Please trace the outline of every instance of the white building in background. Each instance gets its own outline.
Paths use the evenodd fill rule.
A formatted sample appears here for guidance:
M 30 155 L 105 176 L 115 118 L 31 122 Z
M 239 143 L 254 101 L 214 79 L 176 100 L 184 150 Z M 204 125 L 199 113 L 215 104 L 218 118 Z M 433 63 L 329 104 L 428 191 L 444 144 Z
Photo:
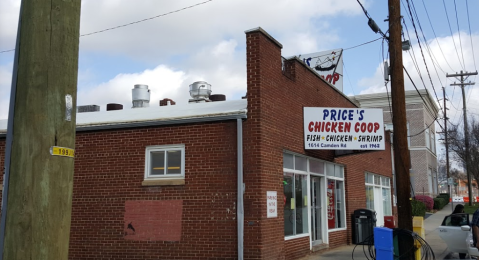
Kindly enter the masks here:
M 425 195 L 434 196 L 439 193 L 438 187 L 436 143 L 436 131 L 434 122 L 439 112 L 439 108 L 430 93 L 427 90 L 423 89 L 418 91 L 414 90 L 405 91 L 406 105 L 406 114 L 408 126 L 408 143 L 410 152 L 411 166 L 411 179 L 413 191 L 416 195 Z M 357 95 L 351 98 L 358 103 L 360 107 L 369 108 L 379 108 L 383 109 L 383 113 L 384 123 L 386 128 L 392 129 L 392 117 L 391 98 L 385 93 L 376 93 L 374 94 Z

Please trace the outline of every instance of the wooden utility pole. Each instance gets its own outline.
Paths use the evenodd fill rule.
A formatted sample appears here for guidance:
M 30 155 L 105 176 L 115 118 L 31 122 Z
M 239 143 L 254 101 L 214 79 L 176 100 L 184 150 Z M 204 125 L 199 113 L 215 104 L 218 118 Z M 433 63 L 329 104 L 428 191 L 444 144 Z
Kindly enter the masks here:
M 410 170 L 409 151 L 407 137 L 407 124 L 405 104 L 405 93 L 402 55 L 401 26 L 400 0 L 388 0 L 389 18 L 389 41 L 391 85 L 392 109 L 393 109 L 394 149 L 394 164 L 396 175 L 397 197 L 398 215 L 399 219 L 398 224 L 399 228 L 413 231 L 412 218 L 410 179 L 409 168 Z M 411 239 L 399 239 L 399 253 L 402 259 L 414 259 L 414 254 L 410 249 L 414 246 L 412 236 Z
M 472 206 L 473 199 L 472 192 L 472 183 L 471 176 L 470 172 L 468 168 L 470 166 L 469 159 L 469 138 L 468 131 L 467 116 L 466 103 L 464 87 L 467 85 L 473 85 L 476 83 L 465 83 L 464 80 L 465 82 L 464 76 L 477 75 L 477 71 L 473 73 L 470 73 L 461 71 L 461 73 L 457 74 L 450 74 L 452 75 L 447 74 L 446 77 L 456 77 L 460 76 L 461 78 L 460 79 L 461 83 L 455 84 L 457 83 L 451 84 L 449 85 L 454 86 L 461 86 L 462 91 L 463 103 L 464 128 L 465 146 L 465 168 L 467 176 L 468 186 L 469 207 L 470 206 Z
M 449 192 L 451 197 L 452 197 L 451 186 L 449 183 L 450 174 L 449 163 L 448 141 L 447 120 L 448 120 L 447 113 L 446 100 L 446 96 L 445 87 L 443 87 L 443 96 L 444 116 L 444 135 L 445 139 L 446 159 L 446 169 L 448 188 L 448 192 Z M 451 203 L 451 207 L 453 207 L 453 203 Z
M 36 0 L 34 1 L 22 1 L 21 6 L 13 75 L 6 148 L 4 196 L 2 204 L 2 229 L 0 233 L 0 259 L 11 260 L 40 259 L 38 260 L 68 259 L 71 213 L 72 191 L 74 165 L 73 152 L 75 142 L 76 102 L 79 41 L 79 32 L 81 0 Z

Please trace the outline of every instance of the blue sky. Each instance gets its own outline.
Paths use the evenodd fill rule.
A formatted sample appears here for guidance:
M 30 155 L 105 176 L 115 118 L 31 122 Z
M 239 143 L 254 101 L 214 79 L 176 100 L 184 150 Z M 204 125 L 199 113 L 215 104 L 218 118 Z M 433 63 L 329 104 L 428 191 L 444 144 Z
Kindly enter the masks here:
M 126 107 L 131 106 L 131 90 L 134 84 L 148 84 L 152 90 L 152 104 L 156 105 L 161 98 L 171 98 L 179 104 L 186 103 L 189 98 L 188 85 L 199 80 L 205 80 L 212 84 L 213 93 L 227 94 L 227 99 L 238 99 L 246 93 L 245 30 L 260 26 L 284 45 L 282 56 L 289 56 L 333 49 L 351 47 L 380 37 L 367 26 L 367 19 L 356 0 L 304 0 L 300 1 L 282 0 L 213 0 L 189 9 L 133 25 L 80 38 L 78 105 L 97 104 L 104 110 L 107 103 L 122 103 Z M 441 99 L 441 86 L 445 84 L 451 103 L 451 118 L 456 122 L 460 121 L 462 105 L 458 88 L 449 87 L 453 79 L 446 79 L 445 74 L 459 72 L 463 66 L 467 71 L 475 71 L 479 61 L 479 17 L 473 12 L 479 10 L 479 0 L 468 0 L 474 55 L 472 53 L 466 9 L 466 0 L 408 0 L 414 6 L 429 47 L 437 62 L 433 65 L 425 43 L 421 42 L 436 91 Z M 206 0 L 157 1 L 153 0 L 121 1 L 116 0 L 82 0 L 81 34 L 88 33 L 151 17 L 200 3 Z M 385 91 L 382 73 L 382 53 L 387 56 L 387 44 L 380 41 L 345 51 L 343 57 L 345 65 L 343 91 L 348 95 L 362 94 Z M 20 0 L 5 0 L 0 2 L 0 51 L 14 49 Z M 0 119 L 7 116 L 13 57 L 13 52 L 0 53 Z M 362 0 L 363 5 L 382 30 L 387 31 L 387 0 Z M 402 10 L 419 68 L 427 88 L 432 90 L 407 9 L 402 5 Z M 468 104 L 470 112 L 479 116 L 479 86 L 468 87 Z M 419 88 L 425 88 L 408 52 L 404 52 L 404 63 Z M 455 48 L 445 13 L 443 3 L 447 8 L 456 46 Z M 461 54 L 454 1 L 457 9 L 462 47 Z M 425 12 L 425 5 L 436 34 L 439 38 L 435 39 Z M 405 89 L 414 89 L 407 79 Z

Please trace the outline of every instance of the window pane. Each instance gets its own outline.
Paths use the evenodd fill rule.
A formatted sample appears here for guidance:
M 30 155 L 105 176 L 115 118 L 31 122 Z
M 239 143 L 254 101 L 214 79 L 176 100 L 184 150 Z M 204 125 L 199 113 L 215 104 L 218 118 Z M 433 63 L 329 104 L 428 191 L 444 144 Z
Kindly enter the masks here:
M 336 181 L 336 189 L 335 193 L 336 205 L 336 228 L 340 228 L 345 227 L 345 218 L 343 210 L 344 203 L 343 192 L 343 182 L 341 181 Z
M 389 187 L 389 178 L 387 177 L 383 177 L 381 178 L 382 182 L 382 185 L 388 187 Z
M 283 168 L 292 169 L 294 169 L 293 160 L 293 155 L 289 154 L 283 153 Z
M 327 193 L 327 212 L 328 224 L 328 228 L 331 229 L 335 228 L 336 226 L 335 197 L 335 181 L 333 180 L 328 180 Z
M 380 176 L 374 175 L 373 174 L 374 178 L 374 184 L 379 185 L 380 185 Z
M 167 165 L 168 169 L 167 170 L 167 174 L 181 174 L 181 150 L 169 150 L 171 151 L 167 151 Z
M 326 175 L 330 176 L 334 176 L 334 164 L 326 163 Z
M 319 161 L 314 160 L 310 160 L 310 172 L 312 172 L 322 174 L 324 173 L 324 163 Z
M 370 173 L 367 173 L 367 180 L 366 182 L 370 184 L 374 184 L 374 175 Z
M 165 160 L 164 162 L 165 156 L 165 152 L 163 151 L 156 151 L 150 153 L 150 175 L 161 175 L 165 174 L 164 168 L 165 166 Z
M 305 157 L 295 156 L 295 170 L 307 171 L 307 159 Z
M 295 192 L 296 212 L 295 219 L 296 231 L 295 235 L 299 234 L 308 233 L 308 214 L 307 209 L 308 209 L 307 186 L 307 176 L 298 174 L 295 174 Z
M 390 216 L 392 215 L 391 202 L 391 193 L 389 188 L 383 188 L 382 191 L 383 206 L 384 216 Z
M 366 186 L 366 208 L 372 210 L 374 210 L 374 188 L 371 186 Z
M 285 173 L 284 176 L 283 184 L 284 190 L 284 216 L 284 232 L 285 236 L 289 236 L 294 234 L 293 226 L 295 213 L 294 207 L 295 208 L 293 189 L 293 184 L 294 178 L 293 174 L 287 173 Z
M 343 167 L 341 166 L 335 165 L 335 172 L 334 176 L 336 177 L 343 178 Z

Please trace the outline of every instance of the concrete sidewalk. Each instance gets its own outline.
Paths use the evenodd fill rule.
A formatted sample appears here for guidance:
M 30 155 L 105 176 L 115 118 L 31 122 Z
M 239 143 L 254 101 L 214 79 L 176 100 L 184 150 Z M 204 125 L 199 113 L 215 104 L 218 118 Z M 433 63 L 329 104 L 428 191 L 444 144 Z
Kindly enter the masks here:
M 426 237 L 424 238 L 435 254 L 435 259 L 441 260 L 446 259 L 458 259 L 459 257 L 456 253 L 452 253 L 447 250 L 447 246 L 443 240 L 439 237 L 439 233 L 436 229 L 442 222 L 445 216 L 452 213 L 451 203 L 445 206 L 446 207 L 425 219 L 424 224 Z M 339 259 L 346 259 L 363 260 L 370 259 L 367 246 L 359 245 L 347 245 L 341 247 L 313 254 L 300 259 L 303 260 L 316 260 Z

